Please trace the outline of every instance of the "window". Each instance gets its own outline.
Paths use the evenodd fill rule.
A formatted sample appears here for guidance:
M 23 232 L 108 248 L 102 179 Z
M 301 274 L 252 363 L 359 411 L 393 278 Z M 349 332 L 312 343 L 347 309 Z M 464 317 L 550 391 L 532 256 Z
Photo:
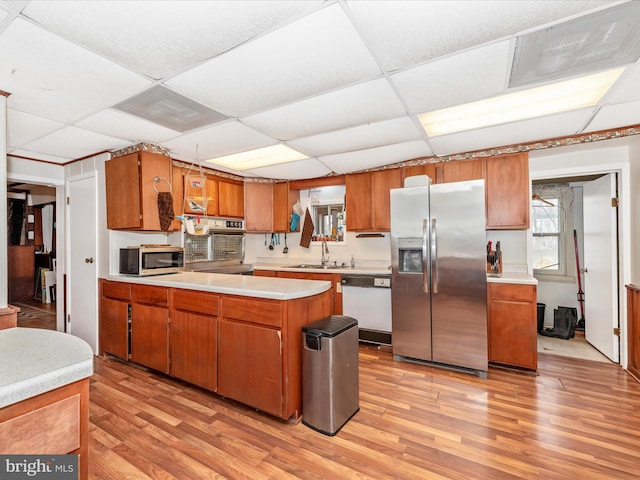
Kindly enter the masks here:
M 333 241 L 343 241 L 345 232 L 344 211 L 344 204 L 330 204 L 328 205 L 318 205 L 312 206 L 312 216 L 314 223 L 314 231 L 313 236 L 327 239 Z
M 573 238 L 573 226 L 571 207 L 573 195 L 570 186 L 547 185 L 533 186 L 532 213 L 533 255 L 533 267 L 535 276 L 553 276 L 555 280 L 559 277 L 572 277 L 569 267 L 571 256 L 567 255 Z

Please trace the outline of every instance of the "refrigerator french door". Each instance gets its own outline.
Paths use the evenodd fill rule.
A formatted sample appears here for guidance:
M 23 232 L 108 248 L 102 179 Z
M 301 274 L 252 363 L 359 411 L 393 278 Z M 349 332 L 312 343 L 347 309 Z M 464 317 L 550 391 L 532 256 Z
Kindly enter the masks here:
M 486 293 L 486 248 L 484 180 L 470 181 L 391 189 L 392 322 L 392 347 L 395 360 L 420 360 L 440 365 L 472 370 L 480 376 L 485 378 L 488 367 Z

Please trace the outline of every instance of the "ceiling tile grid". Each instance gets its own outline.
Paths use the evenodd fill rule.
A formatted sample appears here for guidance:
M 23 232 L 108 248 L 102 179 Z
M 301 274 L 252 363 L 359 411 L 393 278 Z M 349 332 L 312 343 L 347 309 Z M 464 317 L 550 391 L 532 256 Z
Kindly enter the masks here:
M 219 169 L 243 176 L 292 179 L 358 171 L 432 155 L 446 155 L 635 124 L 640 100 L 640 28 L 626 29 L 625 44 L 630 45 L 626 71 L 595 107 L 438 137 L 427 137 L 418 120 L 417 114 L 501 95 L 513 90 L 509 85 L 518 42 L 529 37 L 541 45 L 568 26 L 589 24 L 602 40 L 602 30 L 613 21 L 625 23 L 624 12 L 634 10 L 640 2 L 609 0 L 549 0 L 423 1 L 351 0 L 125 1 L 0 1 L 0 90 L 8 91 L 8 149 L 11 154 L 63 164 L 98 152 L 146 142 L 167 147 L 176 159 L 191 162 L 284 143 L 306 155 L 308 159 L 244 171 Z M 160 118 L 124 106 L 137 98 L 151 99 L 148 105 Z M 196 109 L 190 111 L 171 101 L 181 96 Z M 569 78 L 575 70 L 558 68 L 560 78 Z M 584 59 L 581 66 L 587 71 L 615 66 L 590 66 Z M 577 33 L 586 38 L 586 27 Z

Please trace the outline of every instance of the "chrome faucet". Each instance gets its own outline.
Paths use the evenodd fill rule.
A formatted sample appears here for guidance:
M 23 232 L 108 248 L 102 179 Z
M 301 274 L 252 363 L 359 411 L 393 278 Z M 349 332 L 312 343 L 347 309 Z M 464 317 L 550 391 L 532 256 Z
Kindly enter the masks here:
M 322 253 L 321 263 L 322 267 L 325 267 L 329 262 L 329 251 L 326 239 L 323 238 L 321 245 L 321 255 Z M 326 258 L 325 254 L 327 254 Z

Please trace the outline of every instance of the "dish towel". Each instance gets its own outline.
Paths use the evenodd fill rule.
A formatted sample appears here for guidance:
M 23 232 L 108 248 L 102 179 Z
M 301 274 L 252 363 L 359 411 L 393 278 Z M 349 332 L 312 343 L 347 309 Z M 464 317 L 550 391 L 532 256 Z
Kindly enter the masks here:
M 301 236 L 300 245 L 306 248 L 309 248 L 314 229 L 314 225 L 308 208 L 307 208 L 305 213 L 305 217 Z
M 168 231 L 174 218 L 173 203 L 172 194 L 169 192 L 158 192 L 158 210 L 159 216 L 160 226 L 163 231 Z

